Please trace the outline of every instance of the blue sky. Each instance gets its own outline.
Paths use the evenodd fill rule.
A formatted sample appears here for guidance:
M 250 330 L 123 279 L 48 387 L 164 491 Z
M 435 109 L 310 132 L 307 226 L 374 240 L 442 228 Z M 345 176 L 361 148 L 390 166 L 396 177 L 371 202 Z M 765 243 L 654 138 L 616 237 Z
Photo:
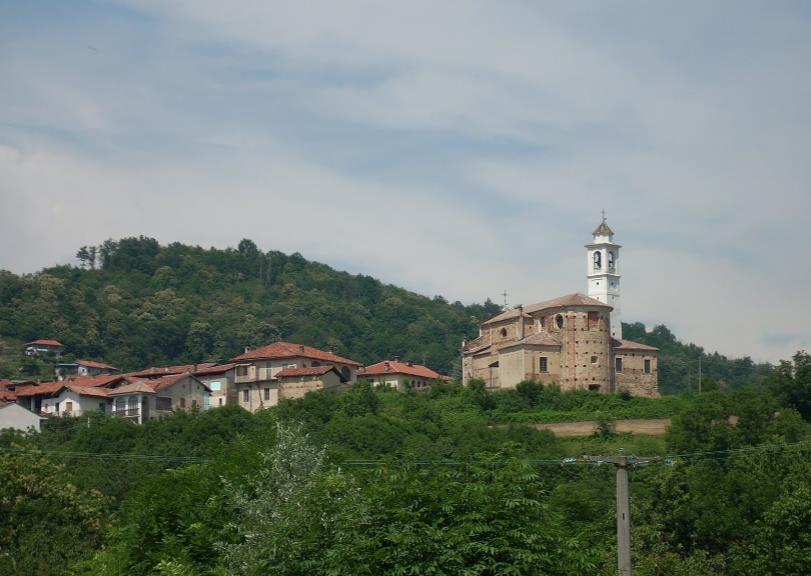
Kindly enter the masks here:
M 775 361 L 810 345 L 811 315 L 804 296 L 811 283 L 806 229 L 811 201 L 811 14 L 805 2 L 384 2 L 155 0 L 108 2 L 0 2 L 0 267 L 21 273 L 72 260 L 77 247 L 135 233 L 207 246 L 233 246 L 246 236 L 266 250 L 299 251 L 307 257 L 450 300 L 481 301 L 507 290 L 511 304 L 525 304 L 585 289 L 585 245 L 603 207 L 623 249 L 623 318 L 668 325 L 681 337 L 722 353 Z

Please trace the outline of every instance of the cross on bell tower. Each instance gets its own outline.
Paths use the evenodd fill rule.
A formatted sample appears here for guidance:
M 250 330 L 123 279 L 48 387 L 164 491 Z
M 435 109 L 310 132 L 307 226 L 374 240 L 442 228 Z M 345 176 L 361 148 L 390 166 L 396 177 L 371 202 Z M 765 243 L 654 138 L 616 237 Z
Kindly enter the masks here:
M 588 295 L 606 304 L 610 305 L 613 309 L 610 314 L 610 330 L 611 336 L 618 339 L 622 338 L 620 299 L 619 253 L 621 246 L 613 242 L 613 232 L 606 222 L 605 209 L 601 210 L 602 222 L 593 232 L 593 242 L 586 245 L 587 251 L 587 267 Z

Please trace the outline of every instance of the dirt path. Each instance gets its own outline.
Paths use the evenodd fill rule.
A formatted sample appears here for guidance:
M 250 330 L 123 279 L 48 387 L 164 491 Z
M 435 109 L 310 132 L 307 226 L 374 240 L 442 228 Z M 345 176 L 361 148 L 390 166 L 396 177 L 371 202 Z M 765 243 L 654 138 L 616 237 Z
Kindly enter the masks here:
M 661 418 L 657 419 L 628 419 L 616 421 L 616 432 L 620 433 L 629 432 L 637 434 L 658 435 L 664 435 L 667 426 L 672 422 L 669 418 Z M 597 421 L 580 421 L 578 422 L 569 422 L 538 424 L 530 424 L 532 428 L 550 430 L 557 436 L 566 436 L 570 437 L 579 436 L 588 436 L 597 430 Z

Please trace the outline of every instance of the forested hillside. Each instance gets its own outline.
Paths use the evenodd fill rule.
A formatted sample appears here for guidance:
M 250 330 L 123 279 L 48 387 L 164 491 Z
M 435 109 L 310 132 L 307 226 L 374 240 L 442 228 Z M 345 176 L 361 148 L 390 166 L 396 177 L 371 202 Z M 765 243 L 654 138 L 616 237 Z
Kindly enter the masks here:
M 332 349 L 337 353 L 367 363 L 397 356 L 417 361 L 446 374 L 458 375 L 458 350 L 463 338 L 477 335 L 478 323 L 500 311 L 490 300 L 483 304 L 449 303 L 440 296 L 428 298 L 365 276 L 340 272 L 296 254 L 260 251 L 251 240 L 243 240 L 236 249 L 207 249 L 175 243 L 163 247 L 154 239 L 142 237 L 107 241 L 97 247 L 82 247 L 77 254 L 78 266 L 65 265 L 22 276 L 0 270 L 0 347 L 13 354 L 0 356 L 0 377 L 48 377 L 49 367 L 18 357 L 23 342 L 37 338 L 55 338 L 65 344 L 70 358 L 102 360 L 127 371 L 148 366 L 226 359 L 241 352 L 244 346 L 257 346 L 280 338 Z M 660 347 L 660 387 L 665 393 L 685 389 L 696 380 L 700 347 L 681 345 L 664 325 L 647 334 L 640 323 L 625 326 L 626 337 Z M 760 381 L 770 366 L 755 366 L 750 359 L 732 360 L 716 355 L 704 355 L 704 377 L 731 386 Z M 538 293 L 539 300 L 550 295 Z

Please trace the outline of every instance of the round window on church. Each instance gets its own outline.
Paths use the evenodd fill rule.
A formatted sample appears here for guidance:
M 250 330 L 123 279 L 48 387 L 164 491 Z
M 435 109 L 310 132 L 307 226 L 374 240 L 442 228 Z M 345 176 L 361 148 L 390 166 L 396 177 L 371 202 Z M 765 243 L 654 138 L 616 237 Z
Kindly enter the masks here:
M 564 325 L 564 319 L 562 315 L 558 313 L 555 317 L 555 323 L 558 329 L 562 329 Z

